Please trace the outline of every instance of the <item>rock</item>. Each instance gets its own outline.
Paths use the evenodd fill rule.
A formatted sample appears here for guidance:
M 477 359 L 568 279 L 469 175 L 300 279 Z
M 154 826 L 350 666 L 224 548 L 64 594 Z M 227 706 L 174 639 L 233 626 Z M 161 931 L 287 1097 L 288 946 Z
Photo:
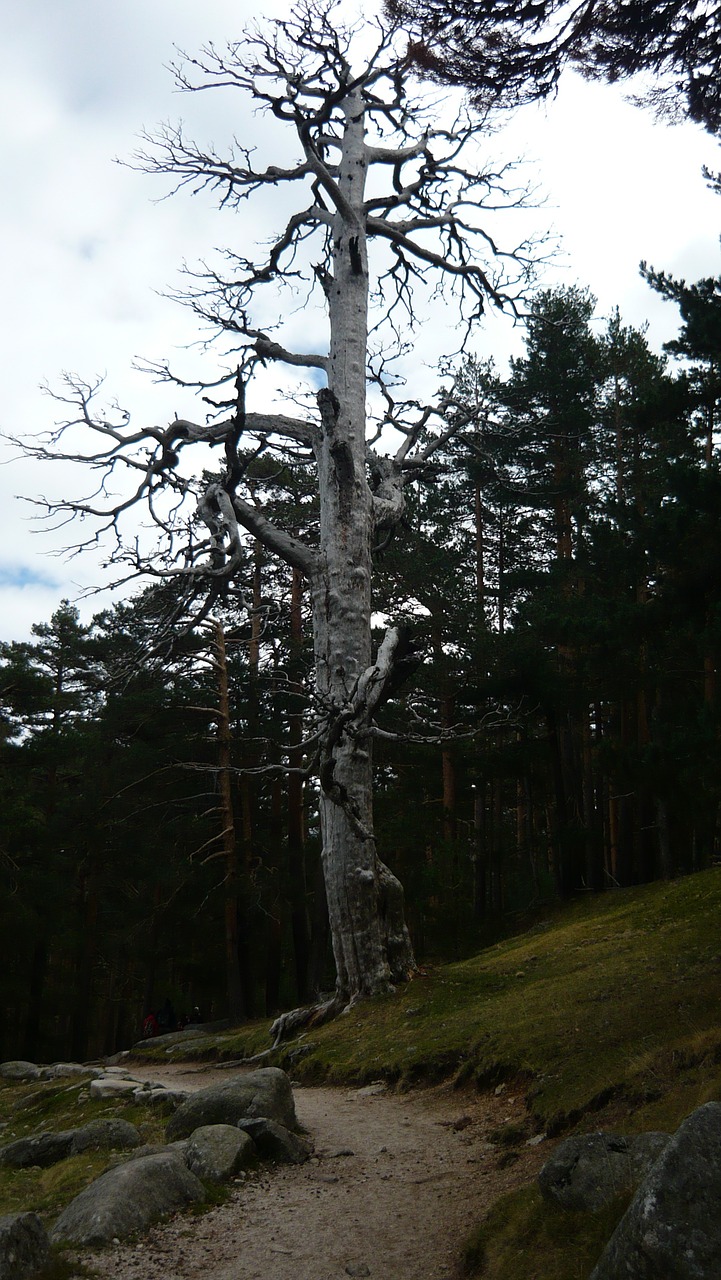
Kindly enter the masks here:
M 40 1218 L 34 1212 L 0 1216 L 0 1280 L 28 1280 L 39 1272 L 49 1261 L 49 1240 Z
M 72 1063 L 60 1062 L 43 1069 L 43 1076 L 47 1079 L 52 1079 L 74 1077 L 101 1077 L 105 1072 L 100 1068 L 77 1063 Z
M 190 1136 L 195 1129 L 210 1124 L 227 1124 L 235 1126 L 240 1119 L 264 1117 L 275 1120 L 289 1130 L 297 1131 L 298 1125 L 289 1078 L 281 1069 L 271 1067 L 235 1076 L 227 1081 L 192 1094 L 177 1110 L 166 1127 L 167 1141 Z
M 116 1239 L 121 1240 L 137 1232 L 142 1232 L 155 1220 L 203 1199 L 204 1193 L 200 1182 L 175 1152 L 160 1152 L 141 1159 L 129 1160 L 107 1171 L 93 1182 L 68 1205 L 56 1222 L 49 1236 L 53 1242 L 65 1241 L 84 1246 L 104 1244 Z
M 544 1198 L 570 1210 L 598 1211 L 624 1189 L 637 1186 L 669 1142 L 669 1134 L 651 1133 L 627 1136 L 598 1132 L 593 1134 L 574 1136 L 562 1142 L 540 1171 L 537 1181 Z
M 616 1229 L 592 1275 L 590 1280 L 647 1280 L 651 1277 L 661 1277 L 665 1280 L 717 1280 L 721 1275 L 721 1121 L 721 1103 L 711 1102 L 698 1109 L 681 1125 L 639 1187 L 629 1208 Z
M 313 1149 L 312 1145 L 308 1140 L 275 1121 L 265 1118 L 239 1120 L 237 1124 L 238 1129 L 244 1131 L 252 1140 L 261 1158 L 281 1163 L 299 1164 L 305 1162 L 311 1154 Z
M 135 1126 L 121 1119 L 103 1118 L 89 1123 L 73 1131 L 70 1155 L 78 1154 L 89 1149 L 104 1149 L 129 1150 L 139 1147 L 142 1141 L 140 1133 Z
M 40 1068 L 35 1064 L 21 1060 L 12 1060 L 0 1064 L 0 1079 L 21 1082 L 39 1080 L 41 1076 Z
M 197 1025 L 191 1025 L 180 1031 L 171 1032 L 140 1040 L 133 1044 L 132 1052 L 138 1050 L 163 1048 L 170 1049 L 177 1047 L 187 1048 L 192 1044 L 197 1043 L 199 1047 L 207 1048 L 208 1035 L 206 1030 Z
M 128 1154 L 116 1158 L 115 1163 L 122 1161 L 141 1159 L 149 1155 L 174 1153 L 184 1160 L 189 1140 L 185 1139 L 170 1144 L 162 1143 L 149 1143 L 135 1149 Z
M 141 1139 L 138 1130 L 132 1125 L 122 1120 L 112 1119 L 99 1119 L 79 1128 L 57 1133 L 48 1132 L 20 1139 L 0 1149 L 0 1165 L 13 1168 L 48 1167 L 68 1157 L 90 1149 L 129 1149 L 140 1145 Z
M 74 1131 L 73 1130 L 61 1133 L 46 1133 L 19 1139 L 0 1149 L 0 1165 L 12 1168 L 49 1167 L 64 1159 L 70 1154 Z
M 227 1181 L 242 1168 L 254 1163 L 257 1159 L 257 1151 L 251 1136 L 237 1127 L 224 1124 L 214 1124 L 195 1129 L 186 1145 L 185 1158 L 187 1166 L 197 1177 L 219 1183 Z
M 101 1099 L 133 1094 L 135 1090 L 140 1089 L 140 1082 L 129 1078 L 104 1075 L 91 1081 L 89 1090 L 91 1098 L 97 1098 Z
M 169 1112 L 174 1110 L 181 1105 L 190 1095 L 187 1090 L 168 1089 L 161 1085 L 145 1085 L 135 1089 L 133 1095 L 134 1099 L 142 1104 L 165 1109 Z

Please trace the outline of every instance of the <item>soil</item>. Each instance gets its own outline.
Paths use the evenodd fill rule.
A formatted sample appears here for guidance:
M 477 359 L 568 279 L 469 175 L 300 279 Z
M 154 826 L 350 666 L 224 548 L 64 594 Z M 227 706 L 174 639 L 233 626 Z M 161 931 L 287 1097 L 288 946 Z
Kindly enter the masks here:
M 82 1260 L 100 1280 L 265 1280 L 346 1280 L 346 1276 L 385 1280 L 444 1280 L 457 1275 L 464 1241 L 500 1194 L 531 1179 L 549 1154 L 549 1143 L 528 1146 L 523 1137 L 514 1152 L 489 1141 L 489 1134 L 506 1124 L 524 1125 L 527 1119 L 523 1098 L 508 1085 L 489 1095 L 454 1090 L 449 1084 L 397 1094 L 380 1083 L 360 1088 L 293 1086 L 298 1119 L 315 1144 L 314 1156 L 304 1165 L 267 1167 L 235 1182 L 226 1201 L 201 1216 L 181 1215 L 154 1227 L 142 1240 L 82 1255 Z M 228 1070 L 186 1066 L 132 1069 L 134 1075 L 194 1090 L 228 1078 Z

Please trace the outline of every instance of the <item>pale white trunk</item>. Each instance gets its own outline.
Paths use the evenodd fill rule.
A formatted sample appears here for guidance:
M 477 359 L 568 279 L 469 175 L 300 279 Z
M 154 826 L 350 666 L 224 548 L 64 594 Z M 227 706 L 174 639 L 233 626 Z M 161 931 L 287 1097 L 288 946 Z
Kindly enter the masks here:
M 414 968 L 410 941 L 402 921 L 402 891 L 397 881 L 378 859 L 373 831 L 371 750 L 369 738 L 363 734 L 363 708 L 355 698 L 355 715 L 351 710 L 362 676 L 371 664 L 371 574 L 372 496 L 365 476 L 366 358 L 368 314 L 368 270 L 363 208 L 367 164 L 361 94 L 348 95 L 343 152 L 338 181 L 344 204 L 333 220 L 332 280 L 328 290 L 330 317 L 329 387 L 319 395 L 322 426 L 317 452 L 320 499 L 320 567 L 312 586 L 317 689 L 330 715 L 331 729 L 322 767 L 321 815 L 324 868 L 339 998 L 349 1000 L 387 988 Z

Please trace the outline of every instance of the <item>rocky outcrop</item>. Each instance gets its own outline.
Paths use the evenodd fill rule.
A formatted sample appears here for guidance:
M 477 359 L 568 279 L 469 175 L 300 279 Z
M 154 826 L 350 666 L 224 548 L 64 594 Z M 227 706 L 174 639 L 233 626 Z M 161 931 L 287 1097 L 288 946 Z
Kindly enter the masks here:
M 256 1163 L 258 1154 L 252 1138 L 237 1127 L 224 1124 L 215 1124 L 198 1128 L 193 1132 L 185 1146 L 185 1161 L 189 1169 L 199 1178 L 221 1184 L 234 1176 L 243 1168 Z
M 91 1122 L 78 1128 L 57 1133 L 48 1132 L 16 1140 L 0 1149 L 0 1165 L 13 1168 L 48 1167 L 68 1157 L 90 1149 L 114 1149 L 127 1150 L 139 1146 L 141 1142 L 140 1134 L 134 1126 L 122 1120 L 108 1118 Z
M 289 1077 L 280 1069 L 271 1067 L 236 1076 L 223 1083 L 192 1094 L 178 1109 L 171 1118 L 166 1129 L 166 1139 L 170 1141 L 190 1136 L 196 1128 L 213 1124 L 225 1124 L 235 1126 L 239 1120 L 263 1117 L 274 1120 L 293 1132 L 299 1130 Z
M 562 1142 L 540 1172 L 538 1182 L 543 1197 L 569 1210 L 597 1211 L 611 1201 L 623 1190 L 637 1186 L 669 1142 L 669 1135 L 655 1132 L 629 1136 L 599 1132 L 572 1137 Z
M 175 1152 L 162 1152 L 140 1159 L 130 1160 L 109 1170 L 93 1182 L 70 1203 L 57 1220 L 49 1238 L 55 1242 L 68 1242 L 83 1246 L 104 1244 L 116 1238 L 121 1240 L 135 1233 L 144 1231 L 157 1219 L 177 1211 L 203 1199 L 204 1194 L 201 1182 L 186 1166 L 181 1156 Z
M 0 1280 L 30 1280 L 47 1264 L 49 1257 L 49 1241 L 45 1230 L 39 1217 L 33 1213 L 0 1216 Z
M 685 1120 L 642 1182 L 592 1274 L 591 1280 L 646 1280 L 660 1276 L 667 1280 L 719 1280 L 721 1271 L 721 1103 L 711 1102 L 700 1108 Z

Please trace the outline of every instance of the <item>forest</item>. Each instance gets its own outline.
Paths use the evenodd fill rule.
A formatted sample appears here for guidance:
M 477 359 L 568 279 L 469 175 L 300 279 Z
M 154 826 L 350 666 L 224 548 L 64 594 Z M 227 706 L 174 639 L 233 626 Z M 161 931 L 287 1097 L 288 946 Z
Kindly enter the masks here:
M 689 286 L 649 272 L 650 283 L 679 301 L 682 321 L 671 364 L 616 315 L 598 337 L 592 296 L 579 287 L 540 292 L 533 300 L 523 355 L 505 380 L 471 357 L 455 373 L 456 404 L 471 417 L 473 432 L 434 460 L 432 482 L 412 495 L 403 527 L 382 554 L 377 569 L 379 611 L 403 618 L 423 659 L 411 689 L 388 701 L 375 753 L 376 819 L 383 849 L 405 886 L 409 924 L 419 961 L 462 956 L 495 936 L 502 920 L 559 896 L 636 884 L 708 867 L 718 857 L 721 761 L 716 667 L 721 636 L 721 580 L 718 557 L 721 480 L 713 445 L 720 384 L 721 308 L 713 279 Z M 111 1052 L 138 1037 L 142 1013 L 170 998 L 179 1014 L 199 1007 L 207 1019 L 271 1014 L 332 985 L 317 813 L 317 785 L 279 767 L 284 751 L 302 757 L 309 674 L 307 600 L 300 574 L 275 563 L 254 543 L 251 620 L 239 626 L 231 609 L 153 657 L 153 640 L 173 587 L 153 587 L 84 624 L 67 601 L 25 641 L 2 645 L 2 844 L 3 1052 L 37 1059 Z M 257 467 L 265 502 L 299 527 L 313 523 L 314 509 L 292 469 L 265 477 Z M 400 732 L 409 711 L 418 733 Z
M 267 183 L 308 181 L 312 203 L 289 221 L 264 260 L 232 259 L 232 283 L 211 272 L 188 298 L 199 319 L 231 334 L 243 354 L 237 367 L 201 385 L 212 410 L 202 427 L 178 417 L 164 432 L 93 416 L 93 388 L 72 380 L 65 394 L 95 442 L 88 452 L 66 446 L 61 432 L 29 453 L 115 469 L 123 459 L 167 544 L 147 585 L 86 623 L 67 599 L 23 641 L 0 647 L 0 943 L 3 971 L 0 1057 L 86 1060 L 137 1041 L 145 1014 L 170 1002 L 179 1017 L 236 1023 L 328 997 L 371 994 L 414 965 L 469 955 L 548 902 L 672 877 L 708 867 L 718 858 L 721 793 L 718 651 L 721 640 L 719 405 L 721 398 L 721 277 L 686 282 L 644 263 L 647 285 L 679 308 L 679 334 L 662 356 L 618 314 L 602 319 L 583 284 L 535 290 L 524 298 L 525 350 L 504 374 L 469 350 L 440 364 L 433 411 L 398 404 L 378 362 L 370 380 L 387 398 L 382 425 L 401 435 L 395 459 L 364 440 L 365 402 L 353 381 L 368 365 L 368 327 L 353 320 L 368 304 L 369 243 L 380 238 L 395 256 L 378 289 L 400 352 L 410 340 L 398 327 L 416 278 L 436 269 L 460 281 L 469 327 L 488 305 L 506 305 L 507 284 L 464 249 L 479 227 L 457 215 L 487 181 L 459 168 L 459 138 L 417 129 L 398 85 L 407 60 L 387 40 L 367 73 L 350 81 L 344 43 L 330 30 L 327 6 L 305 8 L 307 65 L 283 80 L 277 44 L 254 36 L 254 49 L 284 87 L 258 96 L 298 134 L 305 158 L 294 168 L 255 170 L 249 155 L 223 163 L 170 130 L 159 136 L 147 167 L 215 189 L 233 203 Z M 306 240 L 318 230 L 327 256 L 309 272 L 330 312 L 329 356 L 292 352 L 261 329 L 245 307 L 260 286 L 294 276 Z M 329 375 L 310 425 L 246 412 L 245 396 L 258 365 L 276 360 Z M 367 929 L 341 955 L 339 918 L 357 862 L 381 936 L 359 968 L 379 966 L 366 992 L 345 969 Z M 111 507 L 67 499 L 60 513 L 99 520 L 113 536 L 130 499 Z M 223 449 L 225 462 L 183 479 L 177 466 L 197 442 Z M 359 201 L 358 166 L 374 164 L 391 178 L 387 191 Z M 257 92 L 258 75 L 210 60 L 201 70 Z M 388 920 L 400 881 L 405 891 L 405 926 Z M 339 679 L 327 656 L 346 644 L 350 663 Z M 355 127 L 363 112 L 381 139 L 370 146 Z M 427 227 L 440 228 L 445 253 L 426 248 Z M 197 515 L 172 522 L 190 494 Z M 139 558 L 131 537 L 115 563 Z M 357 632 L 347 629 L 358 592 Z

